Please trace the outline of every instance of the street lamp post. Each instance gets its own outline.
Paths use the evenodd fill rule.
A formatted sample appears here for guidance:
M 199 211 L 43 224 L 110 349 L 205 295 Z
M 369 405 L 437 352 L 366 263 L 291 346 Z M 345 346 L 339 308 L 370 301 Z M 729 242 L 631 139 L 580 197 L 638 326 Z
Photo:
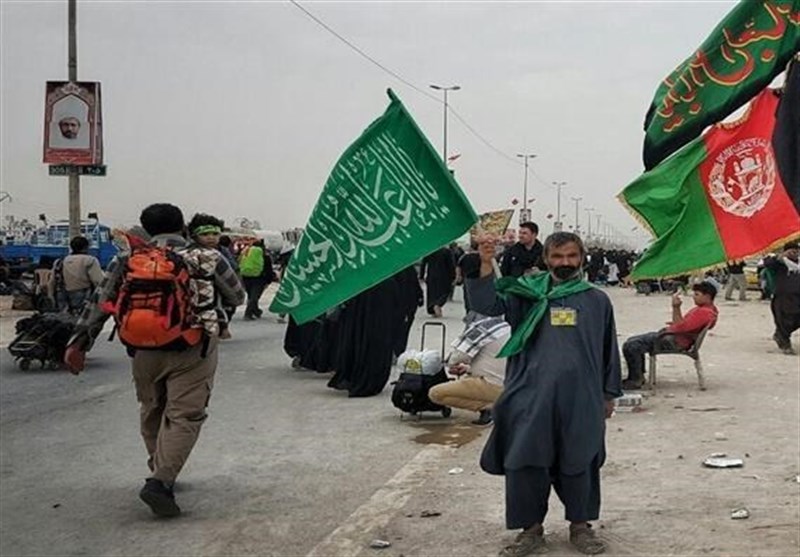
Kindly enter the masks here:
M 574 197 L 570 198 L 575 202 L 575 233 L 580 234 L 579 211 L 579 204 L 583 197 L 577 196 L 579 197 Z
M 525 219 L 528 220 L 527 214 L 528 194 L 528 161 L 536 157 L 536 154 L 517 154 L 516 156 L 524 159 L 524 176 L 523 199 L 523 214 Z
M 443 93 L 444 102 L 443 125 L 443 153 L 442 158 L 446 166 L 447 164 L 447 134 L 448 112 L 448 92 L 460 90 L 460 86 L 456 85 L 450 86 L 442 86 L 431 83 L 430 88 L 444 92 Z
M 557 189 L 557 209 L 558 221 L 554 225 L 555 231 L 561 231 L 563 227 L 563 223 L 561 221 L 561 189 L 568 184 L 562 181 L 563 182 L 551 182 Z
M 591 213 L 595 210 L 592 208 L 586 208 L 584 209 L 587 214 L 587 223 L 588 227 L 587 232 L 587 238 L 591 238 L 592 229 L 591 224 Z

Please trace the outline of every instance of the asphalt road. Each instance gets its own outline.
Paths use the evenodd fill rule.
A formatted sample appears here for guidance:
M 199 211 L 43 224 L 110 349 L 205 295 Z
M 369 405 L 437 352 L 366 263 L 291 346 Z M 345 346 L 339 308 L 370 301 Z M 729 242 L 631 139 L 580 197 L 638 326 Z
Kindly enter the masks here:
M 391 405 L 388 388 L 381 396 L 356 400 L 326 387 L 327 375 L 292 371 L 282 349 L 284 327 L 270 316 L 259 322 L 234 321 L 234 339 L 224 343 L 206 425 L 177 486 L 177 497 L 185 515 L 169 524 L 154 519 L 136 495 L 147 473 L 146 455 L 138 433 L 137 409 L 127 356 L 119 343 L 100 340 L 90 356 L 89 369 L 77 378 L 63 371 L 18 371 L 4 349 L 0 358 L 0 553 L 4 555 L 156 555 L 221 554 L 304 555 L 313 550 L 426 446 L 413 442 L 423 424 L 403 422 Z M 452 318 L 451 334 L 459 328 L 457 319 Z

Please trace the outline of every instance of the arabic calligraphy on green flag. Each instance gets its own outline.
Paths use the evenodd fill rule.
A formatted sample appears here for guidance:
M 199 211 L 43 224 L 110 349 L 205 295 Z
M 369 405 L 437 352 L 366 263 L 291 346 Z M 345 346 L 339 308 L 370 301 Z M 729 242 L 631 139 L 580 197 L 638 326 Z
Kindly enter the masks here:
M 699 136 L 706 127 L 723 119 L 743 105 L 768 85 L 784 69 L 791 58 L 800 48 L 800 0 L 742 0 L 726 17 L 696 51 L 663 81 L 656 93 L 645 120 L 644 164 L 649 170 L 684 145 Z
M 279 291 L 270 307 L 271 312 L 291 314 L 298 323 L 307 322 L 377 284 L 466 232 L 477 221 L 477 216 L 460 188 L 438 155 L 396 95 L 389 89 L 390 104 L 384 114 L 372 123 L 344 153 L 334 167 L 313 210 L 303 235 L 283 275 Z

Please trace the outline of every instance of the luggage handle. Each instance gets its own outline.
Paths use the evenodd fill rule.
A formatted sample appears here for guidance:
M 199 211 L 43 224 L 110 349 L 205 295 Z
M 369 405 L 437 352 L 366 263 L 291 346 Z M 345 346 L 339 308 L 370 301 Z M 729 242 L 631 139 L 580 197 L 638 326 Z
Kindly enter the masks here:
M 445 355 L 446 331 L 446 327 L 444 323 L 439 322 L 427 321 L 422 324 L 421 341 L 421 346 L 420 350 L 423 351 L 425 350 L 425 341 L 426 329 L 429 327 L 436 327 L 441 328 L 441 353 L 442 361 L 444 361 Z

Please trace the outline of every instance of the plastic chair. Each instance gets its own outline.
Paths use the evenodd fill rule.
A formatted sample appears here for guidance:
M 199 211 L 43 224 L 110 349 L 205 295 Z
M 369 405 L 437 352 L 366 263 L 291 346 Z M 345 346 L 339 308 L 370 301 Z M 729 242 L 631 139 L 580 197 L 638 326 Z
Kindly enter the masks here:
M 648 389 L 655 389 L 657 378 L 657 356 L 667 354 L 682 355 L 690 357 L 694 362 L 700 390 L 706 390 L 705 378 L 699 351 L 711 326 L 707 326 L 698 334 L 692 346 L 687 349 L 676 348 L 670 349 L 660 348 L 657 346 L 649 354 L 649 370 L 647 383 Z

